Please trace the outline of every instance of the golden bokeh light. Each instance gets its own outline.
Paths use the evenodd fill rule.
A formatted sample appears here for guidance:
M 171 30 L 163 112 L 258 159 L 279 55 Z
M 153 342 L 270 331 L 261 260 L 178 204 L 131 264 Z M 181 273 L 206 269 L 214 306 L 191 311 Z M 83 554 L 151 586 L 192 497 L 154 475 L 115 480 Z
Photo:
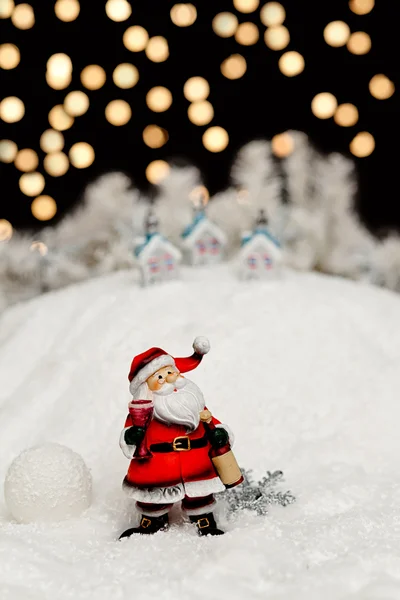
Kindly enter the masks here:
M 349 39 L 347 43 L 347 47 L 350 52 L 356 55 L 363 55 L 369 52 L 372 44 L 370 36 L 364 32 L 360 31 L 352 34 Z
M 143 139 L 146 145 L 154 149 L 162 147 L 168 140 L 169 136 L 168 137 L 168 132 L 164 129 L 156 125 L 148 125 L 143 132 Z
M 56 16 L 61 20 L 65 22 L 71 22 L 75 20 L 78 16 L 80 12 L 80 5 L 78 0 L 57 0 L 54 8 Z
M 48 248 L 46 244 L 40 241 L 34 241 L 31 243 L 30 250 L 33 252 L 38 252 L 41 256 L 45 256 L 48 252 Z
M 37 168 L 39 163 L 39 159 L 37 153 L 32 149 L 27 148 L 19 151 L 16 156 L 14 162 L 17 169 L 23 172 L 28 172 L 33 171 Z
M 45 180 L 42 174 L 38 172 L 31 173 L 25 173 L 20 177 L 19 181 L 19 185 L 21 192 L 28 196 L 35 196 L 39 194 L 43 191 L 45 184 Z
M 329 45 L 333 47 L 340 47 L 346 45 L 349 39 L 350 35 L 350 28 L 345 22 L 341 21 L 333 21 L 328 24 L 325 28 L 323 33 L 325 41 Z
M 199 185 L 192 189 L 189 194 L 189 198 L 193 204 L 197 207 L 205 206 L 208 202 L 210 197 L 209 190 L 203 185 Z
M 56 53 L 49 58 L 46 65 L 47 69 L 53 76 L 60 77 L 65 77 L 71 73 L 73 67 L 72 62 L 70 58 L 67 54 L 63 53 Z
M 52 74 L 50 71 L 46 71 L 46 81 L 49 86 L 54 89 L 59 90 L 64 89 L 69 86 L 72 80 L 72 73 L 70 73 L 65 76 L 60 77 Z
M 54 199 L 47 195 L 42 195 L 44 196 L 39 196 L 32 202 L 31 207 L 31 212 L 35 218 L 41 221 L 46 221 L 52 219 L 55 215 L 57 211 L 57 205 Z
M 183 90 L 185 98 L 191 102 L 194 102 L 206 99 L 210 92 L 210 88 L 208 82 L 204 78 L 199 76 L 195 76 L 190 78 L 185 82 Z
M 40 147 L 45 153 L 58 152 L 62 150 L 65 142 L 63 134 L 59 131 L 48 129 L 41 135 L 40 140 Z
M 44 168 L 48 174 L 54 177 L 59 177 L 64 175 L 68 171 L 69 167 L 69 162 L 68 158 L 65 153 L 61 152 L 55 152 L 46 155 L 43 164 Z
M 284 53 L 280 58 L 278 62 L 279 68 L 282 73 L 286 76 L 291 77 L 296 76 L 304 71 L 305 63 L 303 56 L 299 52 L 295 51 L 290 51 Z
M 170 171 L 170 166 L 166 161 L 162 160 L 155 160 L 148 164 L 145 172 L 147 180 L 151 183 L 156 185 L 160 182 L 167 177 Z
M 241 78 L 245 73 L 247 69 L 247 66 L 245 58 L 239 54 L 234 54 L 229 57 L 223 61 L 220 68 L 223 75 L 227 78 L 233 80 Z
M 8 220 L 4 219 L 0 219 L 0 242 L 4 242 L 10 240 L 13 234 L 13 228 L 11 224 Z
M 334 114 L 334 120 L 337 125 L 344 127 L 349 127 L 353 126 L 358 122 L 359 116 L 358 109 L 353 104 L 349 103 L 345 103 L 338 106 Z
M 163 112 L 169 109 L 172 103 L 172 95 L 170 91 L 166 88 L 162 86 L 155 86 L 149 90 L 146 96 L 146 102 L 148 107 L 154 112 Z
M 395 87 L 393 82 L 386 76 L 382 74 L 377 74 L 370 80 L 369 85 L 369 90 L 372 96 L 373 96 L 377 99 L 382 100 L 390 98 L 395 92 Z
M 132 8 L 130 4 L 127 0 L 108 0 L 105 7 L 106 13 L 108 17 L 112 20 L 116 22 L 121 22 L 126 20 L 130 17 L 132 12 Z
M 74 117 L 81 116 L 86 113 L 89 107 L 89 97 L 84 92 L 80 91 L 73 91 L 68 93 L 64 101 L 64 109 L 69 115 Z
M 170 15 L 172 22 L 176 25 L 180 27 L 186 27 L 192 25 L 196 21 L 197 15 L 197 10 L 193 4 L 176 4 L 171 8 Z
M 147 57 L 152 61 L 157 63 L 164 62 L 169 56 L 169 49 L 167 40 L 162 36 L 155 36 L 150 38 L 146 46 L 145 51 Z
M 286 27 L 282 25 L 278 25 L 267 28 L 264 35 L 264 40 L 266 45 L 273 50 L 277 51 L 286 48 L 290 41 L 290 35 L 289 31 Z
M 105 84 L 106 80 L 106 75 L 105 71 L 101 66 L 93 64 L 94 65 L 89 65 L 82 70 L 80 77 L 82 83 L 87 89 L 92 90 L 97 90 L 101 88 Z
M 317 118 L 322 119 L 326 119 L 331 118 L 334 114 L 337 108 L 337 101 L 334 95 L 328 92 L 316 94 L 311 103 L 311 108 L 313 113 Z
M 369 156 L 374 151 L 375 147 L 375 141 L 373 136 L 368 132 L 359 132 L 353 139 L 350 144 L 350 150 L 353 155 L 357 157 L 362 158 Z
M 13 69 L 17 67 L 20 61 L 20 53 L 18 48 L 16 45 L 9 43 L 5 43 L 0 45 L 0 68 L 7 70 Z
M 350 0 L 349 2 L 349 6 L 352 12 L 353 12 L 358 15 L 363 15 L 367 14 L 372 11 L 375 5 L 375 0 Z
M 147 32 L 143 27 L 139 26 L 131 26 L 124 32 L 123 39 L 123 43 L 128 50 L 133 52 L 137 52 L 141 51 L 145 49 L 149 39 L 149 36 Z
M 135 86 L 139 79 L 139 72 L 137 68 L 133 65 L 129 63 L 122 63 L 115 68 L 113 72 L 113 80 L 115 84 L 119 87 L 123 89 L 127 89 L 131 88 Z
M 12 0 L 1 0 L 0 5 L 0 19 L 3 19 L 8 18 L 11 16 L 14 9 L 14 1 Z
M 284 158 L 288 156 L 293 153 L 294 147 L 294 140 L 292 136 L 288 132 L 284 132 L 276 135 L 272 138 L 271 145 L 273 154 L 280 158 Z
M 229 142 L 229 138 L 228 134 L 226 130 L 219 126 L 214 126 L 207 129 L 204 133 L 202 137 L 203 144 L 206 149 L 214 153 L 223 151 L 227 146 Z
M 248 46 L 254 44 L 258 41 L 259 37 L 259 31 L 257 25 L 251 22 L 244 22 L 239 25 L 235 33 L 235 40 L 242 45 Z
M 215 16 L 212 22 L 212 27 L 215 33 L 219 36 L 223 38 L 227 38 L 233 36 L 238 28 L 238 21 L 237 17 L 233 14 L 229 12 L 221 12 Z
M 214 115 L 214 110 L 212 104 L 206 100 L 191 103 L 188 109 L 188 116 L 190 121 L 194 124 L 200 126 L 208 124 L 213 119 Z
M 23 3 L 25 4 L 18 4 L 14 9 L 11 16 L 11 19 L 14 26 L 22 30 L 26 30 L 33 27 L 35 23 L 35 17 L 33 9 L 31 5 Z
M 286 13 L 284 7 L 280 3 L 276 2 L 269 2 L 263 6 L 260 12 L 260 17 L 261 21 L 264 25 L 268 27 L 282 25 L 286 17 Z
M 48 121 L 52 128 L 59 131 L 63 131 L 68 129 L 72 126 L 74 122 L 74 118 L 67 113 L 64 109 L 63 105 L 55 105 L 50 111 L 48 117 Z
M 107 106 L 105 110 L 106 119 L 114 126 L 121 126 L 126 124 L 130 120 L 132 115 L 132 111 L 130 105 L 126 101 L 122 100 L 112 100 Z
M 75 167 L 80 169 L 89 167 L 93 163 L 95 159 L 95 153 L 93 147 L 89 144 L 85 142 L 79 142 L 74 144 L 71 148 L 69 152 L 69 157 L 71 164 Z
M 0 161 L 6 163 L 11 163 L 14 161 L 18 151 L 18 148 L 16 143 L 12 141 L 7 139 L 2 139 L 4 140 L 0 140 Z
M 3 99 L 0 103 L 0 118 L 4 121 L 8 123 L 14 123 L 20 121 L 23 117 L 25 113 L 25 107 L 23 102 L 18 98 L 14 96 L 10 96 Z
M 249 13 L 253 12 L 258 8 L 260 1 L 261 0 L 233 0 L 233 3 L 236 10 L 243 13 Z

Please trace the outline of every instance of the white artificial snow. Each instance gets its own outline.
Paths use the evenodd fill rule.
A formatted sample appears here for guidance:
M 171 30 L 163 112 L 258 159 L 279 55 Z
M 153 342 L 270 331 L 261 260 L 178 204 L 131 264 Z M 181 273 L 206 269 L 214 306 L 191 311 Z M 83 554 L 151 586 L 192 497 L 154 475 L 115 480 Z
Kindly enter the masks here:
M 22 523 L 49 522 L 55 522 L 78 516 L 90 506 L 91 498 L 92 482 L 90 472 L 79 454 L 64 446 L 54 443 L 47 443 L 24 450 L 11 464 L 6 475 L 4 485 L 4 494 L 7 507 L 14 519 Z
M 1 501 L 0 505 L 0 600 L 172 600 L 181 599 L 318 600 L 397 600 L 400 596 L 400 300 L 390 291 L 312 273 L 285 273 L 280 281 L 245 284 L 236 279 L 229 264 L 212 268 L 183 270 L 183 279 L 151 289 L 139 289 L 133 272 L 120 272 L 53 292 L 7 310 L 0 319 L 0 482 L 14 458 L 26 448 L 47 442 L 62 443 L 81 455 L 93 474 L 93 504 L 83 517 L 55 524 L 16 524 Z M 276 505 L 265 518 L 244 512 L 229 520 L 221 498 L 217 511 L 218 523 L 228 532 L 222 537 L 201 539 L 176 509 L 170 532 L 116 542 L 119 533 L 138 521 L 132 503 L 120 490 L 129 463 L 117 444 L 129 402 L 128 373 L 132 356 L 156 345 L 175 356 L 187 356 L 197 334 L 208 337 L 212 348 L 190 377 L 203 389 L 208 408 L 235 432 L 235 454 L 241 467 L 253 469 L 256 480 L 267 470 L 281 469 L 286 475 L 282 490 L 290 489 L 297 497 L 296 503 L 285 508 Z

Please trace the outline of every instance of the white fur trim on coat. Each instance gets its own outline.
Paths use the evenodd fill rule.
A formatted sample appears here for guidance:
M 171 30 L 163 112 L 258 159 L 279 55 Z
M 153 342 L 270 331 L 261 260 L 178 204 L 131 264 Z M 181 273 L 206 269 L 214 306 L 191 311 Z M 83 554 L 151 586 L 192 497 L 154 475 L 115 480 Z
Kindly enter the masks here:
M 123 490 L 129 497 L 141 502 L 159 504 L 174 503 L 182 500 L 186 496 L 194 498 L 204 496 L 225 491 L 225 487 L 218 476 L 212 479 L 186 483 L 181 483 L 174 486 L 164 487 L 155 487 L 147 488 L 137 487 L 129 484 L 125 478 L 122 485 Z
M 122 430 L 120 437 L 119 444 L 122 451 L 125 457 L 131 460 L 132 459 L 136 449 L 136 445 L 128 445 L 125 441 L 125 433 L 127 429 L 130 429 L 130 427 L 127 427 Z
M 210 349 L 210 344 L 209 340 L 205 337 L 201 336 L 197 336 L 194 341 L 193 344 L 193 348 L 198 354 L 203 355 L 208 353 Z
M 146 488 L 137 487 L 130 484 L 124 479 L 122 487 L 124 491 L 129 497 L 141 502 L 159 504 L 174 503 L 183 499 L 185 495 L 185 492 L 183 484 L 161 488 L 156 487 Z
M 228 433 L 229 439 L 229 443 L 232 447 L 233 446 L 235 439 L 235 437 L 231 429 L 225 424 L 221 423 L 216 425 L 216 428 L 222 428 Z
M 216 477 L 211 479 L 192 482 L 185 482 L 184 484 L 185 492 L 187 496 L 193 498 L 205 496 L 215 493 L 223 492 L 226 489 L 219 477 Z
M 171 366 L 175 367 L 175 361 L 171 356 L 167 355 L 161 355 L 150 362 L 142 368 L 132 380 L 129 387 L 130 393 L 134 396 L 137 389 L 140 385 L 147 381 L 147 379 L 162 367 Z

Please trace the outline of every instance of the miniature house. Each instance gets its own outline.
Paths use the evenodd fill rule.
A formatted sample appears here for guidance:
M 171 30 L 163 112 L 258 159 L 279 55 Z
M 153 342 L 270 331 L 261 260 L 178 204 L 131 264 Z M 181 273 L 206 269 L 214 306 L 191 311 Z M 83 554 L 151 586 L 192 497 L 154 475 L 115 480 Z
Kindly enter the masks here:
M 207 218 L 204 209 L 197 211 L 191 224 L 186 228 L 182 234 L 182 247 L 186 261 L 193 266 L 213 264 L 220 262 L 223 256 L 227 241 L 225 233 L 214 223 Z
M 147 285 L 177 278 L 179 274 L 179 265 L 182 259 L 182 255 L 179 249 L 175 247 L 172 243 L 161 235 L 158 231 L 158 221 L 151 210 L 146 221 L 146 236 L 138 241 L 134 251 L 141 273 L 141 281 L 142 285 Z
M 264 211 L 260 211 L 254 230 L 246 234 L 242 238 L 242 243 L 238 258 L 238 264 L 240 276 L 244 279 L 271 279 L 276 277 L 279 272 L 282 260 L 281 255 L 280 243 L 272 236 L 267 227 L 267 222 Z

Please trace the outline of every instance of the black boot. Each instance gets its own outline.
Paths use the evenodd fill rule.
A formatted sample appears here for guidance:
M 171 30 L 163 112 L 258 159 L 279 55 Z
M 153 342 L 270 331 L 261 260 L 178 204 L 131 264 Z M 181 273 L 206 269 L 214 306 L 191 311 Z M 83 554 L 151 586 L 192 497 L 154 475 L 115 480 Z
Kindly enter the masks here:
M 155 517 L 154 516 L 142 515 L 139 527 L 129 529 L 122 533 L 119 539 L 129 537 L 133 534 L 153 534 L 159 531 L 167 530 L 168 524 L 168 513 L 161 516 Z
M 198 535 L 203 536 L 211 535 L 213 536 L 225 534 L 223 530 L 218 529 L 213 513 L 205 513 L 207 514 L 198 515 L 189 517 L 192 523 L 196 524 L 198 531 Z

